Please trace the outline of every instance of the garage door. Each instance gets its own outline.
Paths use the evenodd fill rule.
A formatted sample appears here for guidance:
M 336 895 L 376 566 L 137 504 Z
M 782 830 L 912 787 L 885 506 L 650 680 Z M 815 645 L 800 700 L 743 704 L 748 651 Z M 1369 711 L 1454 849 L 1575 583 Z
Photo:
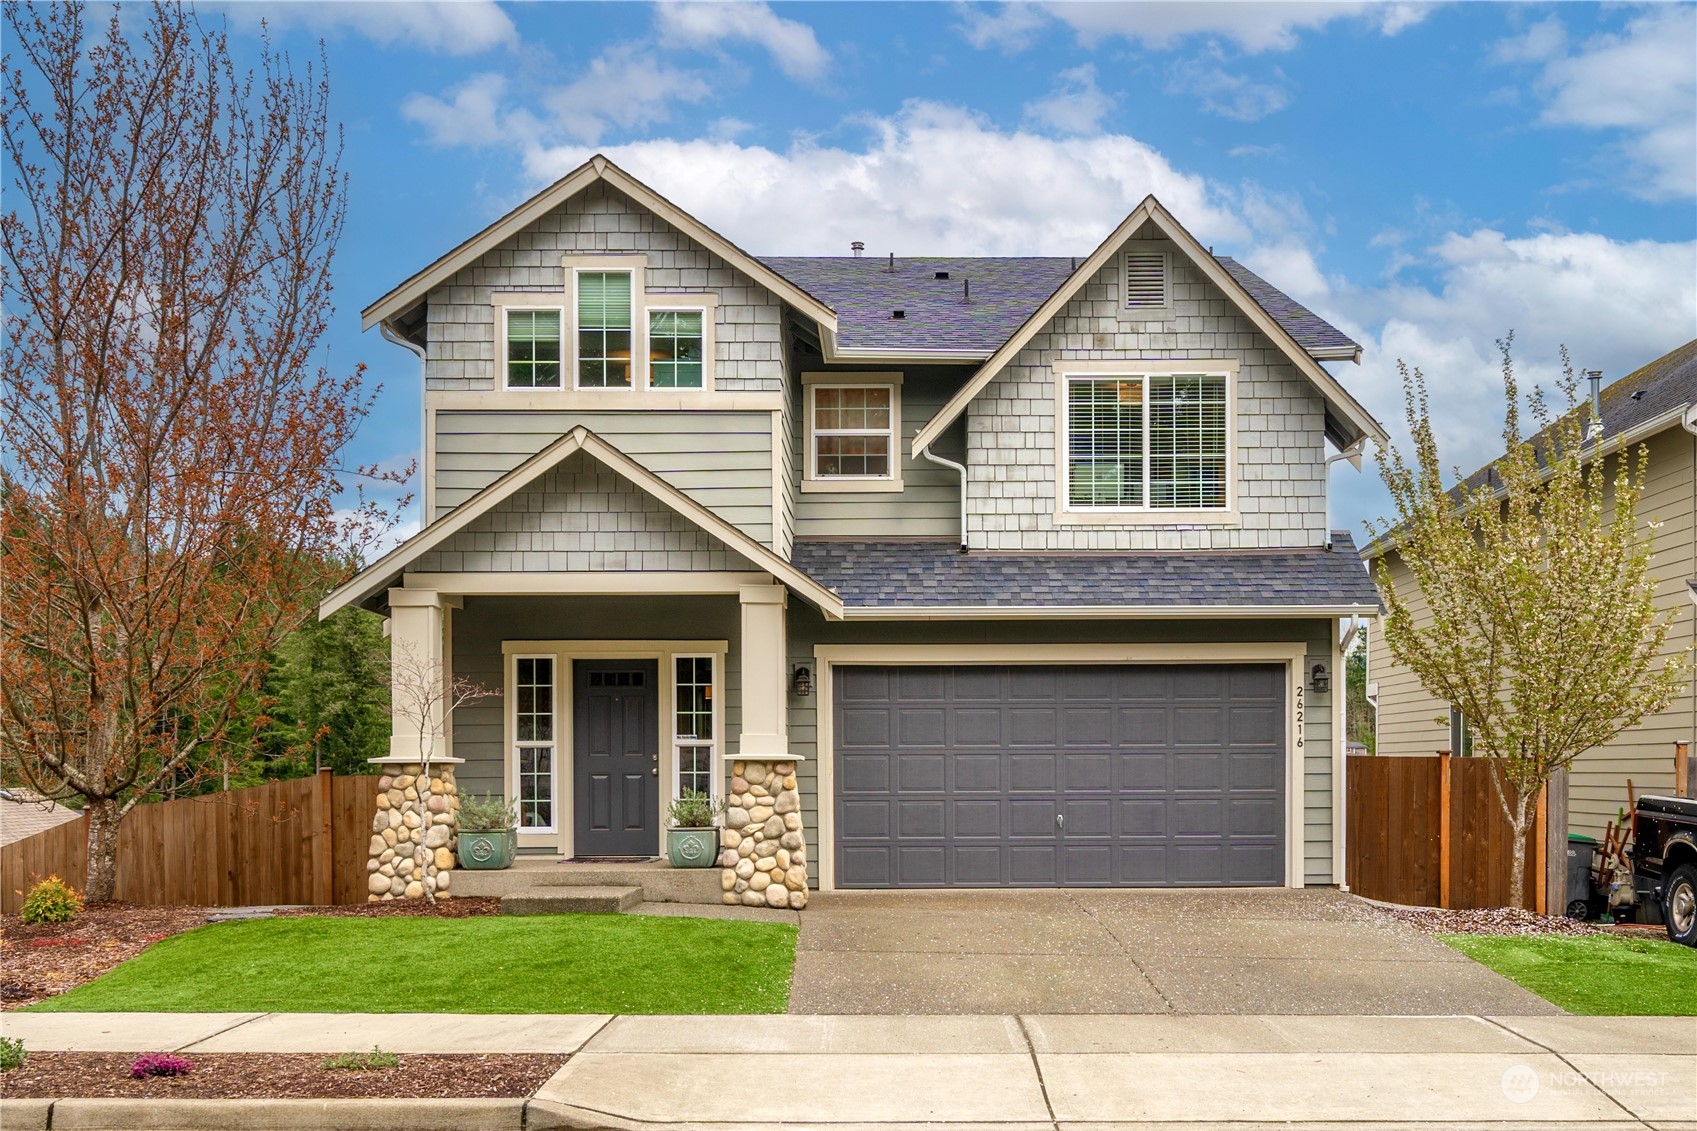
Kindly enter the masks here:
M 1277 885 L 1284 879 L 1284 670 L 1277 665 L 838 667 L 834 669 L 836 881 L 840 887 L 1145 886 Z

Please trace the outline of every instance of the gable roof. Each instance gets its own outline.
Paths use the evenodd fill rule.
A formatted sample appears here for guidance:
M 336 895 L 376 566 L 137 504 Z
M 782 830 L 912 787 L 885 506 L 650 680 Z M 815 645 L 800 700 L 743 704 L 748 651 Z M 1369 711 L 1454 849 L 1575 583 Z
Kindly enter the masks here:
M 830 308 L 611 162 L 605 155 L 597 155 L 407 279 L 362 311 L 362 329 L 366 329 L 414 308 L 431 289 L 491 251 L 596 182 L 604 182 L 648 209 L 803 313 L 819 322 L 828 332 L 835 332 L 836 316 Z
M 1380 599 L 1347 531 L 1333 531 L 1331 546 L 1283 550 L 1032 553 L 1000 552 L 961 554 L 955 541 L 874 541 L 796 540 L 793 556 L 796 564 L 843 596 L 846 619 L 873 616 L 1158 616 L 1264 616 L 1377 614 Z
M 964 360 L 985 360 L 1017 331 L 1033 313 L 1074 274 L 1077 257 L 958 257 L 936 256 L 899 258 L 763 256 L 761 260 L 831 306 L 839 320 L 836 342 L 839 355 L 868 350 L 890 355 L 950 353 Z M 1361 348 L 1343 333 L 1234 260 L 1217 256 L 1218 263 L 1316 360 L 1358 360 Z M 896 308 L 904 311 L 903 320 L 891 317 Z
M 567 457 L 581 450 L 719 540 L 820 608 L 828 619 L 841 619 L 842 602 L 836 595 L 777 554 L 632 459 L 587 428 L 579 425 L 432 523 L 327 595 L 318 606 L 321 621 L 342 608 L 363 603 L 394 585 L 406 568 L 424 554 L 437 548 L 476 520 L 544 475 Z
M 1019 352 L 1059 314 L 1078 291 L 1099 273 L 1132 235 L 1146 223 L 1152 224 L 1176 245 L 1289 359 L 1320 391 L 1327 405 L 1329 419 L 1334 414 L 1361 434 L 1382 441 L 1387 437 L 1382 427 L 1353 396 L 1304 349 L 1215 257 L 1211 256 L 1152 195 L 1147 197 L 1026 321 L 916 435 L 910 447 L 915 456 L 935 441 L 995 376 L 1018 356 Z

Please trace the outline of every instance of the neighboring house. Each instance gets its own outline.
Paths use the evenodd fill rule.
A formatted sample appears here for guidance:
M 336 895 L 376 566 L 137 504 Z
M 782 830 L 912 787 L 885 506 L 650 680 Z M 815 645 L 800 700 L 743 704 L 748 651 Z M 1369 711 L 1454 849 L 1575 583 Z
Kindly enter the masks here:
M 0 788 L 0 845 L 8 845 L 82 816 L 80 811 L 64 807 L 44 798 L 33 790 L 16 787 Z
M 461 759 L 460 788 L 516 798 L 524 850 L 578 857 L 654 855 L 665 801 L 689 787 L 724 798 L 740 765 L 796 762 L 803 850 L 790 855 L 818 887 L 1333 884 L 1341 873 L 1338 619 L 1379 612 L 1376 594 L 1348 535 L 1327 530 L 1327 450 L 1383 433 L 1320 361 L 1357 359 L 1356 344 L 1232 260 L 1215 258 L 1150 196 L 1091 254 L 1077 258 L 754 257 L 599 156 L 417 273 L 364 311 L 364 322 L 425 358 L 424 529 L 325 599 L 322 614 L 355 604 L 390 616 L 395 647 L 434 656 L 502 694 L 459 711 L 442 749 Z
M 1651 568 L 1658 608 L 1675 616 L 1663 653 L 1670 656 L 1697 643 L 1697 618 L 1693 618 L 1691 579 L 1697 578 L 1693 521 L 1697 506 L 1697 341 L 1693 341 L 1608 386 L 1600 393 L 1601 438 L 1594 450 L 1606 456 L 1643 444 L 1650 462 L 1638 516 L 1653 527 L 1655 557 Z M 1639 794 L 1674 792 L 1674 741 L 1692 739 L 1697 729 L 1697 700 L 1689 679 L 1681 695 L 1664 711 L 1625 731 L 1607 745 L 1582 753 L 1573 764 L 1569 780 L 1569 832 L 1601 837 L 1607 823 L 1628 807 L 1628 779 Z M 1430 754 L 1442 748 L 1466 754 L 1472 745 L 1460 718 L 1448 705 L 1429 695 L 1410 671 L 1391 657 L 1382 633 L 1372 633 L 1369 650 L 1369 695 L 1377 707 L 1376 750 L 1378 754 Z M 1386 556 L 1398 591 L 1411 592 L 1412 576 L 1393 549 Z M 1429 616 L 1419 592 L 1413 592 L 1408 603 L 1419 621 Z

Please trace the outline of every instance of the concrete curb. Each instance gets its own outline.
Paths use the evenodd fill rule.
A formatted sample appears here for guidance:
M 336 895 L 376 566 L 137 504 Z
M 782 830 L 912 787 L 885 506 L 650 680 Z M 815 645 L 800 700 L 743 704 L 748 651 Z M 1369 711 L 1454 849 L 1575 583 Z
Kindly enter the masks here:
M 5 1100 L 0 1109 L 6 1131 L 61 1131 L 342 1131 L 523 1131 L 527 1099 L 164 1099 L 82 1098 L 51 1100 Z

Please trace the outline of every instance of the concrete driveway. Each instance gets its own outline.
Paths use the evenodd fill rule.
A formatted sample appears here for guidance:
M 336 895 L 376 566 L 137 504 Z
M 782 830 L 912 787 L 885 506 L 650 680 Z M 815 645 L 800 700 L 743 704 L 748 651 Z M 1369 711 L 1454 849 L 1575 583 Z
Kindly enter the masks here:
M 789 1012 L 804 1014 L 1159 1014 L 1374 1014 L 1378 1015 L 1553 1014 L 1560 1010 L 1449 948 L 1382 915 L 1357 898 L 1329 890 L 1260 889 L 1227 891 L 1119 890 L 1047 890 L 841 893 L 816 895 L 802 915 Z

